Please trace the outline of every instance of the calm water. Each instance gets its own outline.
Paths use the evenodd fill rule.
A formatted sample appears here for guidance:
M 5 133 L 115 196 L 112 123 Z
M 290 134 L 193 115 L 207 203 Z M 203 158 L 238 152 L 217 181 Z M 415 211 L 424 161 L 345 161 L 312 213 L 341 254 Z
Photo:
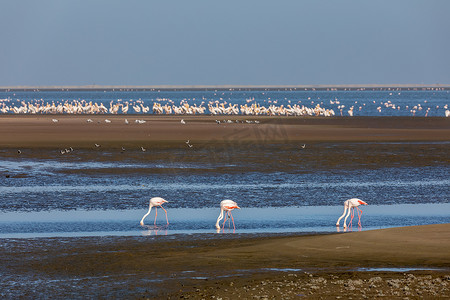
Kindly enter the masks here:
M 270 105 L 283 106 L 298 104 L 308 107 L 315 107 L 318 103 L 322 108 L 333 109 L 336 115 L 343 115 L 348 116 L 347 111 L 353 106 L 354 116 L 440 116 L 444 117 L 450 103 L 450 90 L 417 91 L 393 89 L 389 90 L 363 91 L 316 91 L 310 90 L 285 90 L 241 91 L 237 90 L 195 91 L 101 91 L 0 91 L 0 109 L 2 104 L 20 106 L 22 102 L 29 103 L 54 104 L 76 101 L 94 102 L 98 104 L 103 103 L 108 109 L 111 103 L 115 104 L 128 102 L 133 103 L 140 100 L 144 106 L 150 107 L 149 113 L 152 113 L 152 108 L 154 103 L 166 104 L 179 106 L 184 102 L 188 104 L 207 107 L 209 102 L 216 103 L 247 105 L 256 104 L 267 107 Z M 127 113 L 135 113 L 132 108 Z
M 111 151 L 77 150 L 65 156 L 57 155 L 56 150 L 40 150 L 24 149 L 20 156 L 12 149 L 0 150 L 0 237 L 119 235 L 185 234 L 215 232 L 214 225 L 219 212 L 218 205 L 222 199 L 234 199 L 242 209 L 234 212 L 238 233 L 336 231 L 334 224 L 343 211 L 343 201 L 355 196 L 371 204 L 363 209 L 363 230 L 378 228 L 450 222 L 450 168 L 449 157 L 450 143 L 357 143 L 343 144 L 321 143 L 308 145 L 306 149 L 300 151 L 297 145 L 269 145 L 264 148 L 218 148 L 211 160 L 211 149 L 197 149 L 193 152 L 182 149 L 149 149 L 146 153 L 130 150 L 123 153 Z M 168 228 L 142 228 L 138 225 L 140 218 L 147 212 L 149 198 L 159 195 L 170 202 L 164 205 L 168 211 L 170 224 Z M 164 224 L 164 212 L 159 210 L 158 225 Z M 154 212 L 146 220 L 147 224 L 153 225 Z

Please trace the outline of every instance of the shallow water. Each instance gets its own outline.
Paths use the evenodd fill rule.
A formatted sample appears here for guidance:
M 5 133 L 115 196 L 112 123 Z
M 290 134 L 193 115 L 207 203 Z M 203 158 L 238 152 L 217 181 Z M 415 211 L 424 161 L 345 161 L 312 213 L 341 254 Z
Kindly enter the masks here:
M 154 212 L 146 219 L 144 228 L 139 225 L 140 218 L 146 213 L 145 209 L 136 210 L 66 211 L 17 212 L 0 213 L 0 238 L 68 237 L 97 236 L 143 236 L 183 234 L 218 233 L 214 226 L 220 210 L 211 208 L 198 209 L 178 208 L 167 208 L 170 225 L 166 225 L 164 212 L 159 210 L 156 227 L 154 223 Z M 243 208 L 233 212 L 236 227 L 235 231 L 229 222 L 220 233 L 281 233 L 336 232 L 335 222 L 342 213 L 344 208 L 338 206 L 309 206 L 299 207 Z M 352 231 L 369 230 L 393 227 L 442 223 L 447 223 L 450 219 L 450 203 L 444 204 L 426 204 L 368 205 L 363 208 L 362 227 L 357 226 L 357 216 L 353 221 Z M 342 220 L 340 231 L 344 231 L 342 227 Z
M 50 149 L 23 149 L 21 156 L 11 149 L 0 149 L 0 237 L 138 235 L 213 233 L 220 200 L 233 198 L 242 209 L 234 212 L 238 233 L 328 232 L 336 230 L 334 223 L 341 214 L 345 199 L 358 197 L 370 204 L 364 209 L 362 230 L 381 228 L 449 222 L 450 184 L 450 143 L 315 143 L 301 150 L 297 144 L 265 145 L 254 148 L 243 145 L 232 147 L 201 148 L 187 153 L 185 148 L 150 149 L 145 153 L 130 150 L 125 153 L 112 150 L 78 150 L 63 156 Z M 159 196 L 169 201 L 165 206 L 169 213 L 170 227 L 160 230 L 146 230 L 137 225 L 140 219 L 147 211 L 149 198 Z M 160 210 L 158 225 L 164 224 L 164 213 Z M 145 222 L 152 225 L 153 212 Z

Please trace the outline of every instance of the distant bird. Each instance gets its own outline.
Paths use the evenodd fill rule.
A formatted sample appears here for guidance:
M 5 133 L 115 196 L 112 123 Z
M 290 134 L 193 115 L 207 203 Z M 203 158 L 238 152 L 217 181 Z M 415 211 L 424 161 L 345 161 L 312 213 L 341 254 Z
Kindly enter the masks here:
M 59 121 L 57 119 L 53 119 L 51 120 L 55 123 Z
M 222 220 L 224 216 L 224 211 L 226 212 L 225 219 L 223 223 L 222 228 L 224 227 L 226 220 L 227 222 L 227 217 L 231 219 L 233 223 L 233 227 L 235 230 L 235 226 L 233 217 L 231 211 L 235 209 L 240 209 L 240 208 L 237 204 L 237 203 L 231 200 L 222 200 L 220 204 L 220 208 L 221 210 L 215 226 L 218 229 L 220 229 L 219 221 Z
M 21 154 L 22 153 L 20 149 L 16 151 L 18 152 L 16 153 Z
M 96 143 L 94 144 L 96 148 L 100 147 L 100 145 Z
M 66 150 L 64 149 L 62 150 L 60 150 L 60 152 L 62 155 L 66 153 Z
M 125 120 L 125 124 L 129 124 L 129 122 L 126 118 Z
M 144 152 L 147 150 L 145 148 L 141 146 L 141 151 Z
M 346 220 L 351 213 L 351 219 L 349 224 L 351 226 L 354 215 L 354 209 L 356 208 L 358 211 L 358 216 L 359 220 L 358 221 L 358 225 L 361 226 L 361 218 L 362 212 L 359 208 L 360 205 L 368 205 L 366 202 L 357 198 L 352 198 L 350 199 L 345 201 L 344 204 L 344 212 L 339 218 L 337 221 L 336 226 L 339 227 L 339 223 L 340 221 L 345 215 L 348 209 L 348 212 L 344 220 L 343 228 L 347 228 Z
M 303 149 L 307 148 L 306 147 L 306 144 L 304 144 L 300 147 Z
M 180 122 L 182 123 L 180 124 L 186 124 L 186 123 L 182 118 Z
M 91 119 L 87 119 L 88 124 L 89 123 L 92 123 L 94 121 Z
M 157 212 L 157 208 L 158 206 L 164 210 L 166 215 L 167 226 L 168 225 L 169 225 L 167 214 L 167 212 L 162 206 L 164 203 L 169 202 L 164 199 L 160 197 L 153 197 L 155 198 L 151 198 L 149 204 L 149 209 L 147 213 L 143 216 L 140 222 L 140 226 L 144 226 L 144 219 L 150 214 L 152 207 L 155 207 L 156 212 L 155 217 L 154 225 L 156 225 Z
M 105 119 L 105 123 L 111 123 L 111 121 L 107 119 Z
M 124 152 L 125 150 L 125 148 L 123 147 L 121 147 L 121 151 Z

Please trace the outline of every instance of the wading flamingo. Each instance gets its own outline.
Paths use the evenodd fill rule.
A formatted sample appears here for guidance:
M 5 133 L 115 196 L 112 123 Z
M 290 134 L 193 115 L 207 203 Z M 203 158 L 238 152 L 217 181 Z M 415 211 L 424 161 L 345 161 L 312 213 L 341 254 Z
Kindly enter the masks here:
M 235 228 L 234 220 L 231 211 L 234 209 L 240 209 L 240 208 L 237 204 L 237 203 L 231 200 L 222 200 L 220 204 L 221 211 L 216 223 L 215 227 L 218 229 L 220 229 L 220 225 L 219 224 L 220 220 L 222 220 L 224 216 L 224 211 L 226 211 L 225 219 L 222 227 L 224 227 L 226 220 L 227 222 L 227 217 L 230 217 L 233 223 L 234 230 Z
M 345 201 L 344 204 L 344 212 L 339 218 L 337 221 L 336 226 L 339 227 L 339 223 L 340 221 L 345 215 L 348 209 L 348 212 L 346 218 L 345 216 L 343 227 L 347 228 L 346 220 L 351 213 L 351 219 L 349 224 L 352 224 L 352 222 L 354 215 L 354 209 L 356 208 L 358 211 L 358 216 L 359 220 L 358 221 L 358 225 L 361 226 L 361 218 L 362 212 L 359 208 L 360 205 L 368 205 L 366 202 L 361 200 L 357 198 L 352 198 L 350 199 Z
M 154 225 L 156 225 L 157 212 L 157 208 L 158 206 L 164 210 L 166 215 L 167 226 L 169 224 L 167 216 L 167 212 L 162 206 L 162 204 L 169 202 L 164 199 L 160 197 L 155 197 L 150 199 L 149 209 L 148 211 L 143 217 L 140 222 L 140 226 L 144 226 L 144 220 L 150 213 L 152 209 L 152 207 L 155 207 L 156 212 L 155 217 Z

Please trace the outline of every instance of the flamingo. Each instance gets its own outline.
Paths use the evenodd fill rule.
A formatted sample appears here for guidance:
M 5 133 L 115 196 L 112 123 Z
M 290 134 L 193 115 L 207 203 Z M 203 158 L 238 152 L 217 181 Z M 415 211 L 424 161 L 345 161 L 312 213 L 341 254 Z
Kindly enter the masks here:
M 154 197 L 150 199 L 149 208 L 148 212 L 143 216 L 140 222 L 140 226 L 144 226 L 144 219 L 150 214 L 152 207 L 155 207 L 156 211 L 154 225 L 156 225 L 157 212 L 157 208 L 158 206 L 162 208 L 165 211 L 167 224 L 168 226 L 169 224 L 167 216 L 167 212 L 162 206 L 162 204 L 169 202 L 164 199 L 160 197 Z
M 237 203 L 231 200 L 222 200 L 220 204 L 221 211 L 217 220 L 215 227 L 218 229 L 220 229 L 219 223 L 223 218 L 224 217 L 223 214 L 225 210 L 228 213 L 225 215 L 225 219 L 223 223 L 223 228 L 228 217 L 230 217 L 233 222 L 233 226 L 235 230 L 235 226 L 234 221 L 231 211 L 236 208 L 239 209 L 241 208 L 237 205 Z
M 360 217 L 361 219 L 362 212 L 359 208 L 360 205 L 368 205 L 366 202 L 357 198 L 352 198 L 350 199 L 345 201 L 344 204 L 344 212 L 339 218 L 337 221 L 336 226 L 339 227 L 339 223 L 340 221 L 345 215 L 348 209 L 348 211 L 347 215 L 345 218 L 343 227 L 347 229 L 346 221 L 351 212 L 351 216 L 350 225 L 352 222 L 354 214 L 353 213 L 355 207 L 358 211 L 358 216 L 359 220 L 358 221 L 358 225 L 361 226 L 361 222 Z

